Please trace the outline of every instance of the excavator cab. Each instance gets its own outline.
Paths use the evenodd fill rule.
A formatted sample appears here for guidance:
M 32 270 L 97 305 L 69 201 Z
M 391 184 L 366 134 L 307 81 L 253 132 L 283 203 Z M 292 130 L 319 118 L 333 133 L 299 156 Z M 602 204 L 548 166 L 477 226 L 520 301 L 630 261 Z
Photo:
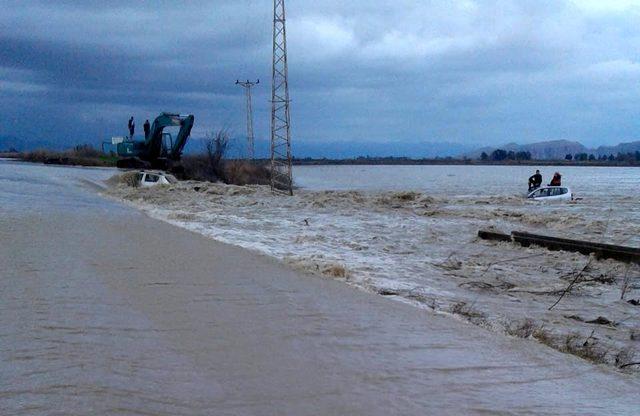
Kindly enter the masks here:
M 168 132 L 163 132 L 162 135 L 162 155 L 163 157 L 167 157 L 171 151 L 173 147 L 173 136 Z

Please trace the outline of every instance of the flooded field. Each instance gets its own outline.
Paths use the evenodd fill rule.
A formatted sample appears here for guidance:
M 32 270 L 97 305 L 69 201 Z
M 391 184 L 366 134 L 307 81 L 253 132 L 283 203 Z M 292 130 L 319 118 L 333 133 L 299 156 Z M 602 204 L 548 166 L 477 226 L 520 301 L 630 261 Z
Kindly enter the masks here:
M 243 188 L 187 182 L 171 188 L 141 189 L 118 187 L 108 193 L 145 210 L 152 216 L 217 239 L 281 259 L 294 267 L 339 279 L 355 286 L 399 300 L 464 319 L 494 331 L 520 337 L 532 337 L 563 352 L 575 354 L 593 362 L 619 367 L 640 360 L 640 306 L 633 303 L 640 298 L 640 271 L 638 266 L 575 254 L 482 241 L 476 237 L 479 228 L 510 232 L 515 230 L 619 244 L 640 246 L 640 195 L 637 169 L 597 168 L 565 168 L 565 185 L 572 187 L 579 200 L 566 204 L 543 204 L 524 200 L 521 184 L 526 182 L 527 167 L 297 167 L 298 183 L 304 186 L 293 198 L 273 197 L 265 186 Z M 627 366 L 626 371 L 638 371 L 638 366 Z M 565 291 L 560 303 L 549 310 Z M 488 183 L 478 188 L 478 182 Z

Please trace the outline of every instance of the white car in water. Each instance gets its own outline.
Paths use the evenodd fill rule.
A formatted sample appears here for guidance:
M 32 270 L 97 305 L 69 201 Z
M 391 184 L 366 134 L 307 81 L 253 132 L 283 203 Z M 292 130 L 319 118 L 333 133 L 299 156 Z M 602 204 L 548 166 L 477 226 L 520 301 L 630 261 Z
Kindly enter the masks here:
M 158 185 L 169 185 L 177 182 L 177 180 L 174 176 L 160 172 L 155 172 L 141 171 L 136 174 L 136 182 L 138 186 L 145 187 L 150 187 Z
M 544 186 L 531 191 L 527 195 L 528 200 L 529 199 L 544 201 L 569 201 L 573 200 L 573 193 L 569 188 L 561 186 Z

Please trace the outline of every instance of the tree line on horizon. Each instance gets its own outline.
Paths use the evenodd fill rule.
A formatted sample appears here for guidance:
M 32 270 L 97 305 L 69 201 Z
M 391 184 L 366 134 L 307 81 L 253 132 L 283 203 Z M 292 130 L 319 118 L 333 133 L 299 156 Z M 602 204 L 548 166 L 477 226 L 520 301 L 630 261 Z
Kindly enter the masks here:
M 499 161 L 512 160 L 523 161 L 532 160 L 532 154 L 528 151 L 520 151 L 516 152 L 512 151 L 507 151 L 503 149 L 495 149 L 490 155 L 483 151 L 480 156 L 480 160 L 485 161 L 491 160 L 492 161 Z
M 597 156 L 592 153 L 590 154 L 586 153 L 568 154 L 563 158 L 567 161 L 578 161 L 583 162 L 587 161 L 614 162 L 640 162 L 640 151 L 635 151 L 634 153 L 630 152 L 626 153 L 619 153 L 616 155 L 601 155 Z M 489 154 L 483 151 L 481 154 L 479 159 L 483 161 L 506 161 L 510 160 L 517 161 L 527 161 L 532 160 L 532 154 L 528 151 L 520 151 L 516 152 L 512 151 L 507 151 L 503 149 L 497 149 Z
M 14 148 L 0 151 L 2 155 L 19 154 L 24 160 L 37 159 L 51 159 L 65 157 L 92 159 L 109 157 L 116 158 L 115 152 L 103 152 L 88 144 L 81 144 L 62 152 L 39 149 L 31 152 L 20 152 Z M 352 158 L 334 159 L 327 158 L 297 157 L 293 157 L 295 162 L 309 163 L 315 161 L 348 161 L 374 163 L 392 162 L 401 163 L 408 163 L 418 161 L 434 161 L 438 162 L 455 161 L 461 161 L 472 162 L 468 157 L 439 156 L 428 158 L 415 159 L 407 156 L 360 156 Z M 546 159 L 550 161 L 564 160 L 568 162 L 592 162 L 626 164 L 636 165 L 640 164 L 640 151 L 612 154 L 597 154 L 584 152 L 573 154 L 568 153 L 562 159 Z M 517 151 L 501 149 L 496 149 L 489 153 L 484 150 L 476 160 L 487 162 L 516 162 L 539 161 L 544 159 L 534 159 L 530 151 Z
M 630 152 L 626 153 L 619 153 L 616 155 L 611 154 L 607 156 L 608 155 L 601 155 L 597 156 L 593 154 L 579 153 L 574 155 L 568 154 L 565 156 L 565 160 L 572 161 L 570 160 L 581 161 L 607 161 L 630 162 L 640 162 L 640 151 L 635 151 L 634 153 Z

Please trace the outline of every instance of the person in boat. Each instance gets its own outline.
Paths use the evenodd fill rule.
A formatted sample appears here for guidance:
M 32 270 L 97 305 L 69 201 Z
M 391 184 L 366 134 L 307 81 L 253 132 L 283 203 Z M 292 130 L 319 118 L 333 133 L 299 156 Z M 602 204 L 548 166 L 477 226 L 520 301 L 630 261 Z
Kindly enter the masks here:
M 541 175 L 539 170 L 536 170 L 536 173 L 529 178 L 528 187 L 529 185 L 529 191 L 530 191 L 537 188 L 541 186 L 543 180 L 542 175 Z
M 549 185 L 550 186 L 561 186 L 561 175 L 559 172 L 555 172 L 555 173 Z
M 147 139 L 149 135 L 150 131 L 150 125 L 149 120 L 146 120 L 143 126 L 145 135 L 145 139 Z

